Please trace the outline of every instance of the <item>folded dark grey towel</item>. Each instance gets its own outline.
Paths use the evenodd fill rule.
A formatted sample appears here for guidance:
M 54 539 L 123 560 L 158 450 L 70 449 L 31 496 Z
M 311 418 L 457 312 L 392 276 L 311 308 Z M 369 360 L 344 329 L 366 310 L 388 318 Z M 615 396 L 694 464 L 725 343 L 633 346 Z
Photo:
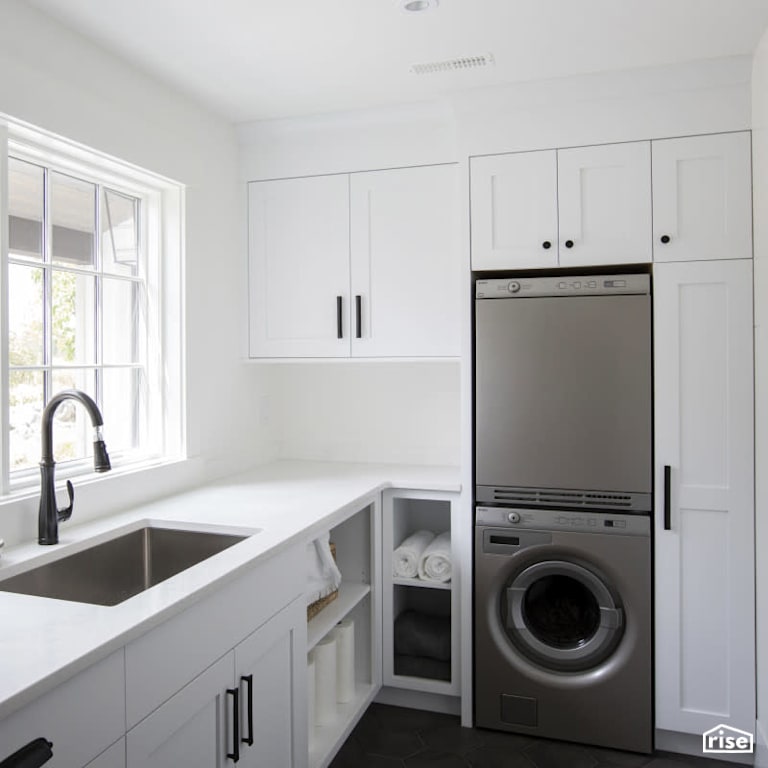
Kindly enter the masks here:
M 394 671 L 395 675 L 414 677 L 436 680 L 450 681 L 451 677 L 451 664 L 447 661 L 439 661 L 431 658 L 403 655 L 394 655 Z
M 409 609 L 400 614 L 394 622 L 394 653 L 414 657 L 423 657 L 444 662 L 449 662 L 451 658 L 451 625 L 450 618 L 427 615 Z

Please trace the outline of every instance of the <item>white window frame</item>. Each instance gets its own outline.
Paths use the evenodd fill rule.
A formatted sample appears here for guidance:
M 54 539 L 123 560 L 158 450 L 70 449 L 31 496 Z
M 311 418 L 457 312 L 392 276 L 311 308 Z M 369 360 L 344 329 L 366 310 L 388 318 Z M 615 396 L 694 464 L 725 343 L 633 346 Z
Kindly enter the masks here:
M 33 127 L 0 115 L 0 433 L 0 497 L 22 493 L 39 486 L 39 473 L 35 470 L 10 472 L 9 431 L 8 266 L 9 262 L 7 173 L 9 155 L 129 194 L 140 199 L 143 210 L 142 246 L 145 250 L 147 306 L 146 328 L 147 346 L 146 373 L 147 389 L 144 443 L 135 454 L 112 457 L 113 474 L 186 458 L 184 355 L 183 244 L 184 186 L 178 183 Z M 75 477 L 93 474 L 93 467 L 90 459 L 57 465 L 57 477 Z M 109 450 L 109 423 L 104 424 L 104 435 Z

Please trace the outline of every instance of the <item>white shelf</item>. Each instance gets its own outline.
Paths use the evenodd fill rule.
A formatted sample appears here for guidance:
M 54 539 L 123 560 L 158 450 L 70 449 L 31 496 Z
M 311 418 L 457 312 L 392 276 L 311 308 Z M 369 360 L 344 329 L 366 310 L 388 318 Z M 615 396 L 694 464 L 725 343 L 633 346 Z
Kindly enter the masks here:
M 315 726 L 310 737 L 309 752 L 309 768 L 325 768 L 330 763 L 338 748 L 347 738 L 368 706 L 373 700 L 377 692 L 377 687 L 372 684 L 357 682 L 355 691 L 355 695 L 352 701 L 337 705 L 337 716 L 333 724 L 325 726 Z
M 413 578 L 393 577 L 392 580 L 393 585 L 434 589 L 445 590 L 451 591 L 451 582 L 439 582 L 424 580 L 417 578 Z
M 371 584 L 342 582 L 337 598 L 323 609 L 307 624 L 307 652 L 311 651 L 320 640 L 362 600 L 371 592 Z

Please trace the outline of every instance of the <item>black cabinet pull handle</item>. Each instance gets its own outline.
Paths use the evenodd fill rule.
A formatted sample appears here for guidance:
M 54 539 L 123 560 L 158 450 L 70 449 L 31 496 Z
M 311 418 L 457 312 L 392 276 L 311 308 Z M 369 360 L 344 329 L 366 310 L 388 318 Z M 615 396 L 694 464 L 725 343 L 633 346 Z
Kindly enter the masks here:
M 343 336 L 342 313 L 342 296 L 336 296 L 336 304 L 337 326 L 337 338 L 342 340 Z
M 542 247 L 546 250 L 550 249 L 552 244 L 551 241 L 547 240 L 546 240 L 542 243 Z
M 565 247 L 569 249 L 574 247 L 574 242 L 571 240 L 566 240 L 565 243 Z
M 671 530 L 671 466 L 665 464 L 664 471 L 664 530 Z
M 669 243 L 671 238 L 667 235 L 663 235 L 660 239 L 661 243 L 665 244 Z
M 226 689 L 227 695 L 233 696 L 232 721 L 232 735 L 233 751 L 226 754 L 226 757 L 236 763 L 240 760 L 240 730 L 239 726 L 240 714 L 240 709 L 239 688 Z
M 53 755 L 51 742 L 44 738 L 37 738 L 21 748 L 0 762 L 0 768 L 38 768 L 51 759 Z
M 253 708 L 253 674 L 249 675 L 241 676 L 241 682 L 245 682 L 247 686 L 247 719 L 248 733 L 247 737 L 242 738 L 242 742 L 253 747 L 254 741 Z
M 361 295 L 355 295 L 355 305 L 356 327 L 356 338 L 362 338 L 362 299 Z

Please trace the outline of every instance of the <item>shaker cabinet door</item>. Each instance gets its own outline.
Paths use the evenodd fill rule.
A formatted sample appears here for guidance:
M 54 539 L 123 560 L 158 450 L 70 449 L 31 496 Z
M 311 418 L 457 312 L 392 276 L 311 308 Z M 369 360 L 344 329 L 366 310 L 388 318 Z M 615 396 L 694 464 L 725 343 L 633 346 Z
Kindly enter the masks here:
M 653 171 L 654 261 L 681 261 L 723 259 L 748 259 L 752 257 L 751 170 L 751 146 L 749 132 L 741 132 L 652 141 Z
M 754 542 L 752 261 L 746 260 L 659 264 L 654 266 L 654 301 L 656 470 L 655 551 L 656 716 L 658 729 L 699 735 L 722 723 L 749 731 L 755 720 L 755 681 Z
M 559 266 L 606 265 L 624 263 L 644 263 L 652 261 L 651 232 L 651 200 L 650 143 L 646 141 L 582 147 L 558 150 Z
M 471 258 L 473 270 L 555 267 L 558 263 L 557 151 L 547 150 L 487 156 L 470 158 L 471 235 Z
M 351 340 L 353 357 L 425 357 L 458 356 L 460 352 L 461 302 L 460 285 L 458 171 L 456 164 L 447 164 L 351 174 L 350 222 L 351 242 L 351 276 L 353 312 Z
M 349 355 L 349 182 L 347 174 L 249 183 L 249 269 L 250 357 L 336 357 Z

